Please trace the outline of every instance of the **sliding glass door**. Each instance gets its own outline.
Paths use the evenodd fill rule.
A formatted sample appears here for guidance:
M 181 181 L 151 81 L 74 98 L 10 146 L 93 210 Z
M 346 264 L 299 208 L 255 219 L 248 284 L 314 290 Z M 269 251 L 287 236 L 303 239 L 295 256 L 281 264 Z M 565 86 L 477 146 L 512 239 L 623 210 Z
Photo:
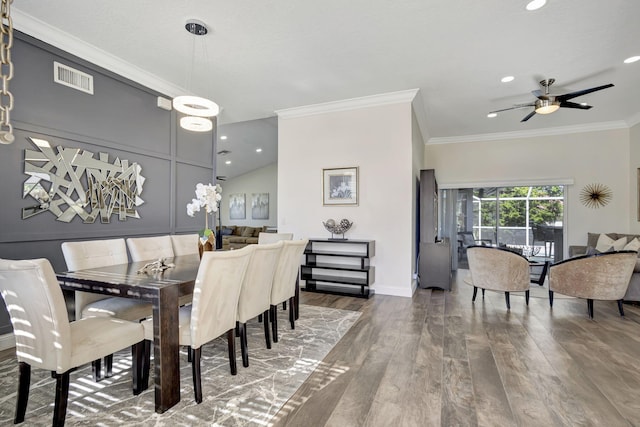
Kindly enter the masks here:
M 564 186 L 558 185 L 542 186 L 490 187 L 450 190 L 449 198 L 456 194 L 455 222 L 457 236 L 449 236 L 452 241 L 458 241 L 458 260 L 462 268 L 466 266 L 466 247 L 476 244 L 504 247 L 526 255 L 553 260 L 562 259 L 562 243 L 564 208 Z

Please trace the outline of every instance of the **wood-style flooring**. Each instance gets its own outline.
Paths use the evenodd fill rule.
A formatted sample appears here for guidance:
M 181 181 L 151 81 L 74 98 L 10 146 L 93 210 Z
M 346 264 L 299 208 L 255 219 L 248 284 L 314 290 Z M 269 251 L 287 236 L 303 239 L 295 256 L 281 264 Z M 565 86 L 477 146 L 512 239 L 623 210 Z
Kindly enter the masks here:
M 511 293 L 511 310 L 507 311 L 503 293 L 487 291 L 484 301 L 479 293 L 475 304 L 471 302 L 473 288 L 457 279 L 451 291 L 419 289 L 412 299 L 377 295 L 368 300 L 302 292 L 302 303 L 362 311 L 362 316 L 278 414 L 274 426 L 587 426 L 640 426 L 640 307 L 624 304 L 626 317 L 619 317 L 616 302 L 595 301 L 595 320 L 588 319 L 586 300 L 557 298 L 551 311 L 547 298 L 531 298 L 528 309 L 523 296 Z M 460 270 L 458 276 L 464 278 L 466 270 Z

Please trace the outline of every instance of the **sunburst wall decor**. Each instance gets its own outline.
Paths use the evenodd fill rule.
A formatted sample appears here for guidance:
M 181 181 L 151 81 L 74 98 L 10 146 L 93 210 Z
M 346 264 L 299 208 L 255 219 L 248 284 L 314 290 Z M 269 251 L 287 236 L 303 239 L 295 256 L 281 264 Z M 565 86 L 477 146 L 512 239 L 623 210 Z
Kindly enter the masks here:
M 608 204 L 612 197 L 612 193 L 611 189 L 607 186 L 599 183 L 595 183 L 586 185 L 582 190 L 580 194 L 580 199 L 582 203 L 586 206 L 590 208 L 597 208 L 602 207 Z

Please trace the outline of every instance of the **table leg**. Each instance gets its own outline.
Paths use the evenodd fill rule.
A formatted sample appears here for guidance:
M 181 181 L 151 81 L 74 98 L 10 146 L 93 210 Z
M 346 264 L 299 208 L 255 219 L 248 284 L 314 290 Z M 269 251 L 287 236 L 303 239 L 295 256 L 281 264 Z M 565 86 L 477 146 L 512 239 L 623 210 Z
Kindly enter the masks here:
M 180 401 L 179 348 L 178 326 L 179 322 L 178 311 L 178 287 L 166 287 L 159 290 L 157 297 L 153 302 L 154 351 L 155 400 L 155 409 L 156 413 L 162 413 Z

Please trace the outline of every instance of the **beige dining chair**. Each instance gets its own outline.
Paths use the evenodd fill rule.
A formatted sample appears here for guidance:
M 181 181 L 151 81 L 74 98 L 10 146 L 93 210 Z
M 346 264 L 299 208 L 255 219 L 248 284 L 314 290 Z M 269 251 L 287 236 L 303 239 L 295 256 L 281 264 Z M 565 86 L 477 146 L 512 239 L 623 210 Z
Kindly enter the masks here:
M 288 240 L 293 240 L 293 233 L 272 233 L 260 232 L 258 236 L 258 244 L 267 244 L 274 243 L 279 241 Z
M 549 298 L 550 306 L 553 307 L 553 297 L 555 292 L 566 295 L 586 299 L 589 318 L 593 319 L 594 315 L 593 300 L 617 300 L 620 315 L 624 317 L 623 298 L 626 292 L 638 258 L 637 251 L 619 251 L 590 255 L 585 255 L 568 259 L 551 265 L 549 272 Z
M 282 241 L 274 243 L 255 245 L 244 279 L 238 303 L 238 310 L 237 317 L 243 364 L 244 368 L 249 366 L 246 326 L 247 321 L 260 315 L 264 316 L 264 331 L 266 347 L 271 349 L 271 342 L 268 322 L 272 287 L 274 275 L 283 245 Z
M 16 356 L 19 363 L 17 402 L 14 423 L 24 422 L 29 395 L 31 367 L 50 370 L 56 381 L 56 388 L 53 419 L 53 426 L 64 426 L 69 390 L 70 372 L 82 365 L 131 346 L 133 359 L 133 392 L 138 394 L 147 388 L 142 380 L 143 366 L 150 363 L 143 358 L 149 357 L 144 350 L 144 333 L 142 324 L 109 317 L 91 317 L 69 322 L 63 294 L 51 265 L 47 259 L 19 260 L 0 259 L 0 290 L 10 316 L 16 342 Z
M 126 243 L 133 262 L 157 260 L 161 258 L 170 258 L 174 257 L 174 253 L 171 238 L 168 234 L 161 236 L 136 238 L 127 238 Z
M 296 309 L 297 305 L 294 300 L 298 283 L 298 274 L 301 263 L 301 257 L 308 243 L 307 239 L 302 240 L 287 240 L 283 241 L 283 246 L 275 272 L 271 294 L 270 309 L 270 313 L 272 332 L 272 338 L 274 342 L 278 342 L 277 321 L 277 304 L 289 301 L 289 317 L 291 329 L 295 329 L 295 320 L 297 317 Z
M 226 332 L 227 336 L 230 369 L 233 376 L 237 373 L 235 353 L 235 329 L 239 296 L 246 270 L 255 245 L 249 245 L 243 248 L 231 251 L 204 251 L 199 267 L 194 287 L 193 300 L 191 305 L 179 309 L 179 344 L 190 347 L 195 399 L 197 403 L 202 403 L 202 392 L 200 363 L 202 346 Z M 153 341 L 153 321 L 146 320 L 141 323 L 144 327 L 145 339 Z M 143 378 L 148 378 L 148 363 Z
M 507 309 L 510 310 L 510 292 L 525 292 L 526 305 L 529 305 L 530 273 L 530 266 L 528 260 L 523 256 L 507 249 L 485 246 L 470 246 L 467 250 L 470 274 L 464 281 L 474 287 L 472 301 L 475 301 L 478 287 L 482 289 L 483 299 L 486 289 L 495 291 L 504 292 Z
M 127 251 L 124 239 L 120 238 L 77 242 L 62 242 L 61 247 L 68 271 L 73 271 L 128 263 Z M 75 291 L 75 320 L 90 317 L 109 316 L 131 321 L 138 321 L 152 315 L 152 307 L 151 303 L 133 299 L 117 297 L 112 297 L 103 294 Z M 112 372 L 112 355 L 108 355 L 105 359 L 105 377 L 110 377 Z M 96 360 L 93 365 L 96 382 L 104 378 L 101 372 L 100 360 Z
M 171 235 L 171 240 L 172 244 L 173 252 L 175 256 L 182 256 L 186 255 L 199 254 L 198 244 L 199 242 L 199 235 L 196 233 L 192 234 Z

